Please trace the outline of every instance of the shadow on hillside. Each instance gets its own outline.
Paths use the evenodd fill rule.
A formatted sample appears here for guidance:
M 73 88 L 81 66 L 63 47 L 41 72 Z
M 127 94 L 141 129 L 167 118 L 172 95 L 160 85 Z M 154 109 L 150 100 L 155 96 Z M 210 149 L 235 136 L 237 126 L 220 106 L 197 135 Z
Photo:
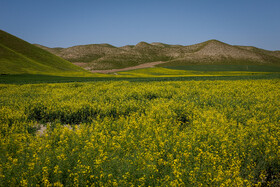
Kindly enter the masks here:
M 22 74 L 12 75 L 8 74 L 4 75 L 0 75 L 0 84 L 27 84 L 50 83 L 56 83 L 79 82 L 85 82 L 108 81 L 122 81 L 139 82 L 162 81 L 192 81 L 215 80 L 246 80 L 267 79 L 271 79 L 280 78 L 280 74 L 278 73 L 274 73 L 270 74 L 257 75 L 231 76 L 201 76 L 179 77 L 161 77 L 135 78 L 113 77 L 68 77 L 56 76 L 44 75 Z

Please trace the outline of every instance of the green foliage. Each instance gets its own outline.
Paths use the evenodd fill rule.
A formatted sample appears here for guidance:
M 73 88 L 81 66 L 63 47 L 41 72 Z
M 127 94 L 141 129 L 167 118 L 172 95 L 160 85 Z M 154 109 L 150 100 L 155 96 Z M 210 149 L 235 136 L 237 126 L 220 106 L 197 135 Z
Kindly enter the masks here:
M 133 82 L 114 80 L 78 83 L 30 84 L 19 85 L 5 84 L 0 84 L 0 186 L 33 186 L 38 185 L 71 186 L 75 185 L 116 186 L 226 186 L 254 186 L 279 185 L 280 147 L 279 77 L 260 80 L 214 80 L 179 81 L 178 76 L 176 81 L 151 81 L 150 77 L 147 82 L 137 81 L 135 77 Z

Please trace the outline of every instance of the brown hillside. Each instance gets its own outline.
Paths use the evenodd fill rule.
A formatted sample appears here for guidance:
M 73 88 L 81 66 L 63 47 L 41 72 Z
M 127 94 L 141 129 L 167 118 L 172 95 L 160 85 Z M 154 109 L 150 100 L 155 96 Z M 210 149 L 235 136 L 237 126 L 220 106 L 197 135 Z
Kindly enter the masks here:
M 145 63 L 162 61 L 167 63 L 164 65 L 172 66 L 192 64 L 257 64 L 280 65 L 280 51 L 270 51 L 248 46 L 234 46 L 215 40 L 210 40 L 205 42 L 193 45 L 184 46 L 180 45 L 172 45 L 155 42 L 150 44 L 145 42 L 141 42 L 136 45 L 129 45 L 121 47 L 117 47 L 107 44 L 100 44 L 82 45 L 65 48 L 48 48 L 44 46 L 36 45 L 73 63 L 89 70 L 117 69 L 140 65 Z

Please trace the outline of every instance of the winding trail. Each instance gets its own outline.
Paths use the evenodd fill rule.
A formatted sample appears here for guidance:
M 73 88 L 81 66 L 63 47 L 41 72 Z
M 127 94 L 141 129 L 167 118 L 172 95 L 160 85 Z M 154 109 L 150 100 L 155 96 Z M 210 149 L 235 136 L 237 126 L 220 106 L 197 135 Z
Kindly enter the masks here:
M 102 70 L 93 70 L 90 72 L 95 73 L 112 73 L 121 71 L 125 71 L 137 69 L 147 68 L 154 67 L 156 65 L 165 63 L 167 62 L 159 61 L 158 62 L 154 62 L 146 63 L 135 66 L 125 68 L 119 69 Z

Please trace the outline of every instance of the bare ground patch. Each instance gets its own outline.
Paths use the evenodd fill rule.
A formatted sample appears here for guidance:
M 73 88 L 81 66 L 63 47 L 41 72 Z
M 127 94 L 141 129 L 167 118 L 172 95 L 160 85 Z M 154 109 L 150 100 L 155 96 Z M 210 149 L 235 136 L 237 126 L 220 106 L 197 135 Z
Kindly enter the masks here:
M 156 65 L 165 63 L 167 62 L 159 61 L 158 62 L 154 62 L 146 63 L 135 66 L 125 68 L 119 69 L 102 70 L 93 70 L 90 72 L 97 73 L 112 73 L 121 71 L 125 71 L 137 69 L 147 68 L 154 67 Z

